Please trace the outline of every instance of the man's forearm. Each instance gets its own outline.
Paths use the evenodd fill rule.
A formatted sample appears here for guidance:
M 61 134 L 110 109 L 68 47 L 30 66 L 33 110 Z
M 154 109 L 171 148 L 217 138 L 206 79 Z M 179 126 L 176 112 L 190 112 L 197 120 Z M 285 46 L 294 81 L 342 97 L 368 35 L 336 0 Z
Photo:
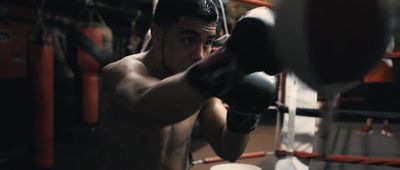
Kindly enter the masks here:
M 248 134 L 244 134 L 232 132 L 225 126 L 222 132 L 221 137 L 219 143 L 220 147 L 219 148 L 218 155 L 226 160 L 232 161 L 232 162 L 239 158 L 243 153 L 249 140 L 250 135 Z

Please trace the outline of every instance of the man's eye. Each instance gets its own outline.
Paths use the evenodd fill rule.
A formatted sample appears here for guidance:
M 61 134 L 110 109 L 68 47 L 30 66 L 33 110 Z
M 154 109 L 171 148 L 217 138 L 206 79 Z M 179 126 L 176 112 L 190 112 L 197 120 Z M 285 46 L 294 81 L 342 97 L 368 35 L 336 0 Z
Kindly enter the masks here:
M 194 38 L 192 37 L 185 37 L 180 40 L 185 44 L 189 44 L 193 42 L 194 40 Z

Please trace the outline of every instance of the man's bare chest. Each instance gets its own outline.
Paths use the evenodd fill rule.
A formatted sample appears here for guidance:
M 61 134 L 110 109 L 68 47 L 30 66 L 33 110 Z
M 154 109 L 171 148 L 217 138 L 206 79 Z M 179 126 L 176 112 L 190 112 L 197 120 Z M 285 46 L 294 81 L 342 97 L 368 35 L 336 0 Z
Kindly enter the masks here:
M 155 149 L 157 148 L 163 150 L 172 150 L 181 148 L 185 148 L 190 142 L 192 130 L 195 122 L 195 118 L 189 118 L 185 120 L 171 125 L 163 127 L 157 128 L 149 128 L 142 131 L 139 136 L 140 136 L 139 142 L 144 146 L 151 146 Z

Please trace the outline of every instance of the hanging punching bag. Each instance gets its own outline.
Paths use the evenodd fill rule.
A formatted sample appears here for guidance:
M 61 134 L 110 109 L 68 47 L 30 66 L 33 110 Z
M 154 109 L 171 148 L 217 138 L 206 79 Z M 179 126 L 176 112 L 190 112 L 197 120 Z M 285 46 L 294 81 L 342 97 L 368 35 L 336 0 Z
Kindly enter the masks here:
M 364 83 L 383 83 L 392 82 L 394 81 L 394 77 L 392 69 L 388 64 L 383 61 L 380 61 L 365 77 L 364 75 L 363 82 Z M 385 60 L 389 60 L 391 59 L 387 59 Z
M 394 80 L 394 73 L 391 65 L 393 65 L 391 59 L 383 58 L 382 60 L 377 63 L 374 68 L 367 73 L 363 78 L 363 83 L 384 83 L 393 82 Z M 386 49 L 386 54 L 389 53 L 391 53 L 395 47 L 395 43 L 394 38 L 391 38 L 391 39 Z
M 85 21 L 81 20 L 81 22 L 77 24 L 76 32 L 77 34 L 76 38 L 78 42 L 77 57 L 77 62 L 81 71 L 82 81 L 82 90 L 83 118 L 84 122 L 90 125 L 97 124 L 99 117 L 99 87 L 100 83 L 99 78 L 99 73 L 102 67 L 112 61 L 112 33 L 100 16 L 95 10 L 94 8 L 85 9 L 89 19 Z
M 29 37 L 27 48 L 28 68 L 29 75 L 32 85 L 34 108 L 34 160 L 36 165 L 40 168 L 51 168 L 54 163 L 54 90 L 54 71 L 52 38 L 50 34 L 44 26 L 43 21 L 39 18 L 32 31 Z
M 389 39 L 389 16 L 387 0 L 298 0 L 281 0 L 277 2 L 276 23 L 276 28 L 279 51 L 281 55 L 282 63 L 291 68 L 295 73 L 298 76 L 310 86 L 320 92 L 327 93 L 333 93 L 342 92 L 350 87 L 357 82 L 361 82 L 362 78 L 382 57 Z

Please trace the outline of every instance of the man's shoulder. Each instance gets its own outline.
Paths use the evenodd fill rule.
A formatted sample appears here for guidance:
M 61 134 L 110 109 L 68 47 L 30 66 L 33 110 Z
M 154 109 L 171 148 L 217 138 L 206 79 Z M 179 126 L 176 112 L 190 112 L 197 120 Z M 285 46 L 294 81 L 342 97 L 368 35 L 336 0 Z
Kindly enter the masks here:
M 144 56 L 140 53 L 141 54 L 137 54 L 126 56 L 119 60 L 114 62 L 107 65 L 103 68 L 103 74 L 114 73 L 123 73 L 127 74 L 136 72 L 140 72 L 146 69 L 146 68 L 142 61 L 142 56 Z
M 121 80 L 127 77 L 131 77 L 133 76 L 131 75 L 136 75 L 132 77 L 137 77 L 145 76 L 147 68 L 146 67 L 143 63 L 141 59 L 142 54 L 137 54 L 133 55 L 127 56 L 115 62 L 109 64 L 104 67 L 102 71 L 102 75 L 103 79 L 106 83 L 108 81 L 112 81 L 112 82 Z

